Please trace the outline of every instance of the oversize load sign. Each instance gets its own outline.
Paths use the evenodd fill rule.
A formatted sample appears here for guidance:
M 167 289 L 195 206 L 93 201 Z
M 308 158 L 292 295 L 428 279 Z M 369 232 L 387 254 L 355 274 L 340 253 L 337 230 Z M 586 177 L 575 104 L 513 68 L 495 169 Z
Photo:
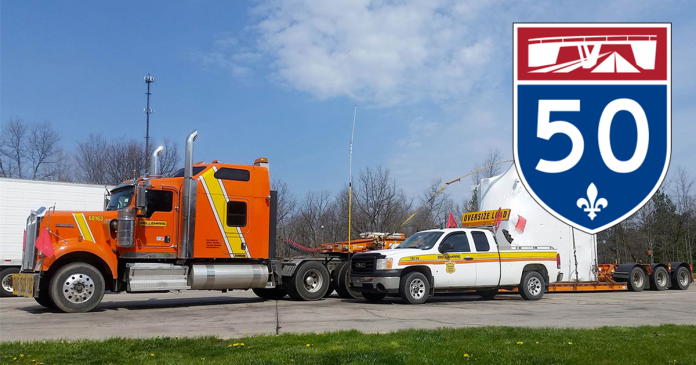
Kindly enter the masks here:
M 666 175 L 671 153 L 671 24 L 514 24 L 514 151 L 516 168 L 524 185 L 533 197 L 549 212 L 566 223 L 589 233 L 596 233 L 620 222 L 634 213 L 647 202 L 659 187 Z

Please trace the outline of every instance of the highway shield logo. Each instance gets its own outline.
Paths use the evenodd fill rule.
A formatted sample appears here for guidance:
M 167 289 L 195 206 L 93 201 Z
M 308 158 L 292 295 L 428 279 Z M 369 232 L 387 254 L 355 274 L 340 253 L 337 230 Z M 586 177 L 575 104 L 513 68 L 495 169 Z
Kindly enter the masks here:
M 516 167 L 523 184 L 536 201 L 557 218 L 579 229 L 593 234 L 616 224 L 632 215 L 648 201 L 660 186 L 667 172 L 671 151 L 671 24 L 561 24 L 530 24 L 514 24 L 513 80 L 514 154 Z

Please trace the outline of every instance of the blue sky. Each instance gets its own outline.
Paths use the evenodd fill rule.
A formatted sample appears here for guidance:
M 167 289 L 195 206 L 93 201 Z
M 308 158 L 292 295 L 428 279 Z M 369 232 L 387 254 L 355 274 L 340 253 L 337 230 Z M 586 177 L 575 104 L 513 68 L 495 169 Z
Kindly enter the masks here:
M 349 139 L 354 104 L 359 104 L 353 170 L 380 165 L 388 167 L 410 194 L 420 193 L 435 178 L 449 179 L 470 171 L 492 147 L 511 157 L 511 39 L 513 21 L 671 21 L 673 25 L 673 166 L 683 166 L 696 177 L 696 162 L 692 159 L 696 116 L 696 78 L 693 72 L 695 55 L 696 9 L 692 2 L 560 2 L 338 1 L 334 2 L 293 0 L 280 2 L 190 1 L 49 2 L 4 0 L 0 6 L 0 121 L 19 116 L 30 121 L 50 120 L 60 131 L 67 150 L 91 133 L 135 137 L 144 136 L 144 76 L 149 72 L 157 79 L 153 87 L 151 133 L 154 138 L 168 137 L 182 143 L 190 130 L 199 129 L 196 160 L 250 163 L 258 156 L 269 157 L 272 175 L 284 179 L 297 194 L 320 189 L 335 191 L 347 180 Z M 469 182 L 449 189 L 456 198 L 469 195 Z

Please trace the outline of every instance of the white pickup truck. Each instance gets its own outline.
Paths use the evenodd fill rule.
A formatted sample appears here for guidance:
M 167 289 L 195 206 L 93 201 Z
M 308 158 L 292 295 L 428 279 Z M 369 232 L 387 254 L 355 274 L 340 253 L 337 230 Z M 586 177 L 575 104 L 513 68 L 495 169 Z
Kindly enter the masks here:
M 524 247 L 498 244 L 492 232 L 486 229 L 456 228 L 423 231 L 414 234 L 394 249 L 382 250 L 356 254 L 351 259 L 350 288 L 359 292 L 369 301 L 378 301 L 389 295 L 399 295 L 405 303 L 418 304 L 424 303 L 430 295 L 441 292 L 460 292 L 474 290 L 484 298 L 491 299 L 497 294 L 499 289 L 517 289 L 524 299 L 537 300 L 542 297 L 550 281 L 560 281 L 560 258 L 554 247 Z

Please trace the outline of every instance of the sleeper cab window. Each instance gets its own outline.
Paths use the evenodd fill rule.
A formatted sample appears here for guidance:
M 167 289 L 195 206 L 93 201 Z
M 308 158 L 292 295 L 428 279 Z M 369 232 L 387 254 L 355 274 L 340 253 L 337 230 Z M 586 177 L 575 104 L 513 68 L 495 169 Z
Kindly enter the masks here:
M 247 206 L 246 202 L 238 201 L 229 201 L 227 204 L 227 218 L 226 222 L 227 226 L 232 227 L 242 227 L 246 226 L 247 218 Z
M 477 252 L 486 252 L 490 250 L 490 246 L 487 238 L 485 233 L 483 232 L 473 231 L 475 232 L 471 232 Z
M 232 168 L 223 168 L 225 167 L 219 169 L 213 174 L 216 179 L 248 182 L 250 179 L 250 171 L 248 170 Z

